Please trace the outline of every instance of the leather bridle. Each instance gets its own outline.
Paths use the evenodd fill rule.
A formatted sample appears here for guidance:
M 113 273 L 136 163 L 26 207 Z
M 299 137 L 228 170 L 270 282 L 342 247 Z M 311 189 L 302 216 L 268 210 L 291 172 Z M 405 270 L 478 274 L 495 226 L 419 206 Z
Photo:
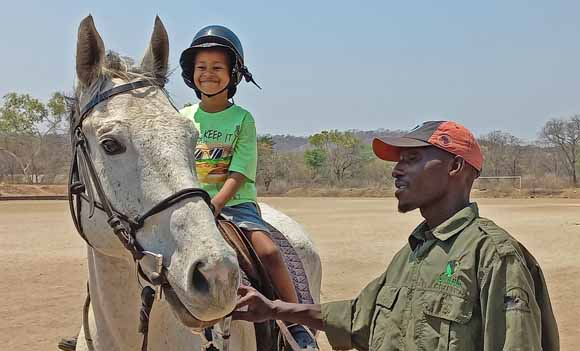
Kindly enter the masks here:
M 143 249 L 136 239 L 136 234 L 144 225 L 148 218 L 163 211 L 180 202 L 190 198 L 202 198 L 213 212 L 210 195 L 204 190 L 200 188 L 187 188 L 169 196 L 142 214 L 132 217 L 116 210 L 105 193 L 103 187 L 91 158 L 88 142 L 82 129 L 84 121 L 92 110 L 101 103 L 117 95 L 145 87 L 155 87 L 161 90 L 168 98 L 173 107 L 175 107 L 164 88 L 165 80 L 153 79 L 144 79 L 111 88 L 103 92 L 99 92 L 86 104 L 81 109 L 77 101 L 74 105 L 71 114 L 71 141 L 73 149 L 73 157 L 70 169 L 68 198 L 71 215 L 78 233 L 90 247 L 94 248 L 83 231 L 81 220 L 81 210 L 83 201 L 89 204 L 89 219 L 93 216 L 96 207 L 107 215 L 107 223 L 126 249 L 130 252 L 136 264 L 139 275 L 158 290 L 164 286 L 170 288 L 164 273 L 163 256 Z M 142 306 L 139 331 L 144 334 L 142 350 L 147 350 L 147 335 L 149 315 L 155 296 L 161 294 L 149 286 L 144 286 L 142 293 Z M 195 320 L 199 322 L 199 327 L 203 328 L 214 324 L 200 320 L 192 315 Z

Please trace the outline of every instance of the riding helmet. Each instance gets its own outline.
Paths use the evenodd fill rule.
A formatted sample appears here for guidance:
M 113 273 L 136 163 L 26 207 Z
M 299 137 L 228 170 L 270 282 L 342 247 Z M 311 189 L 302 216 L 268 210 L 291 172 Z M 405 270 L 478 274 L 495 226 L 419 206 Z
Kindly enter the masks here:
M 195 55 L 199 49 L 215 47 L 221 47 L 227 49 L 230 54 L 230 59 L 231 65 L 230 70 L 230 82 L 227 87 L 228 91 L 228 98 L 233 97 L 236 92 L 236 88 L 243 76 L 247 82 L 251 82 L 260 88 L 258 84 L 253 79 L 252 75 L 244 64 L 244 55 L 242 45 L 238 37 L 230 30 L 224 26 L 216 25 L 211 25 L 203 28 L 195 35 L 189 48 L 183 51 L 180 58 L 180 63 L 182 70 L 182 77 L 187 85 L 194 90 L 198 98 L 201 98 L 201 92 L 195 85 L 193 78 Z

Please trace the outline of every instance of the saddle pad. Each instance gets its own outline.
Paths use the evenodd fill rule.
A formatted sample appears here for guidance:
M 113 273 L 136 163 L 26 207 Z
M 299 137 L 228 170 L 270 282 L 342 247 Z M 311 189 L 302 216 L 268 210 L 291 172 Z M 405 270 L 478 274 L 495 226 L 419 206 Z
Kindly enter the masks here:
M 268 228 L 270 237 L 280 250 L 293 282 L 300 303 L 305 304 L 314 304 L 314 301 L 311 295 L 307 276 L 302 262 L 295 249 L 284 235 L 272 225 L 264 221 Z

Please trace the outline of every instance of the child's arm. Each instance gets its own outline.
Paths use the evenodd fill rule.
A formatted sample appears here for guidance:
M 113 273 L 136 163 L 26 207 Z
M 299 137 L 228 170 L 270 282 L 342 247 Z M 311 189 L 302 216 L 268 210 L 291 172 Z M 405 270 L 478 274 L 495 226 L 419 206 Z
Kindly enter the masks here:
M 246 181 L 255 182 L 257 163 L 257 138 L 256 134 L 255 123 L 252 116 L 248 113 L 241 125 L 241 129 L 234 150 L 231 163 L 229 167 L 229 175 L 221 189 L 214 197 L 212 201 L 215 208 L 216 217 L 219 214 L 228 201 L 234 197 L 241 187 Z
M 243 174 L 236 172 L 230 172 L 229 175 L 221 189 L 212 199 L 211 201 L 215 209 L 214 212 L 215 216 L 218 216 L 223 208 L 232 197 L 237 193 L 240 188 L 245 182 L 246 178 Z

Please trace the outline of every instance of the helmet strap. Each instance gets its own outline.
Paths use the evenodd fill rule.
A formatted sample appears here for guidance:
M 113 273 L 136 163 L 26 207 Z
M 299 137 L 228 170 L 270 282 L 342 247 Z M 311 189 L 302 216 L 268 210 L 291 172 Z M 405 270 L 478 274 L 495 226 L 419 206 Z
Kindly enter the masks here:
M 250 82 L 260 89 L 262 89 L 255 81 L 253 78 L 252 74 L 249 71 L 246 66 L 242 65 L 240 69 L 240 71 L 246 82 Z
M 201 93 L 201 94 L 210 98 L 216 96 L 220 94 L 229 88 L 229 83 L 228 85 L 219 91 L 215 93 L 211 94 L 208 94 L 199 89 L 198 89 Z
M 229 88 L 231 84 L 232 80 L 231 75 L 228 83 L 224 88 L 217 92 L 212 94 L 208 94 L 202 91 L 201 89 L 197 88 L 197 90 L 199 90 L 201 94 L 205 96 L 210 98 L 218 95 L 222 93 L 228 89 L 230 89 Z

